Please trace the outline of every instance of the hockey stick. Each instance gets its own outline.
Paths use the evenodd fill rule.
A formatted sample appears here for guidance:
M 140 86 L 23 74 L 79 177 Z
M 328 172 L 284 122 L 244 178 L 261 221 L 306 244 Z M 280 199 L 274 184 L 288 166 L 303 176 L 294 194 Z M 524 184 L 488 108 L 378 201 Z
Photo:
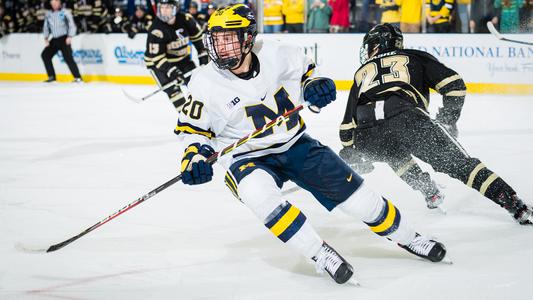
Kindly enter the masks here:
M 173 178 L 146 194 L 112 214 L 88 228 L 79 234 L 59 243 L 52 245 L 47 248 L 37 248 L 33 249 L 17 243 L 14 248 L 27 252 L 52 252 L 60 249 L 68 245 L 94 230 L 129 210 L 154 196 L 182 179 L 182 175 L 180 174 Z M 256 130 L 220 151 L 215 153 L 205 161 L 212 164 L 218 160 L 218 158 L 229 153 L 265 131 L 289 121 L 290 117 L 310 105 L 307 101 L 286 112 L 280 116 L 266 124 L 261 128 Z
M 488 21 L 487 23 L 487 27 L 490 32 L 491 33 L 498 39 L 504 41 L 505 41 L 522 44 L 527 45 L 533 45 L 533 43 L 531 42 L 522 41 L 511 39 L 505 38 L 502 34 L 498 32 L 494 25 L 491 21 Z
M 160 92 L 177 84 L 180 84 L 181 81 L 178 79 L 176 79 L 160 87 L 156 90 L 143 97 L 139 98 L 132 95 L 127 92 L 123 89 L 122 90 L 123 93 L 127 98 L 136 103 L 140 103 Z

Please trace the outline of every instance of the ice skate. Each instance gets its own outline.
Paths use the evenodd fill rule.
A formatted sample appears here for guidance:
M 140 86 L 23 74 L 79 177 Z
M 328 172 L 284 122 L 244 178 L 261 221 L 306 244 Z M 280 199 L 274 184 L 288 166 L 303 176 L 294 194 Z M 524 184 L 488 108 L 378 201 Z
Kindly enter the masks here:
M 516 194 L 509 195 L 508 193 L 502 192 L 499 196 L 497 200 L 501 206 L 507 210 L 520 225 L 533 225 L 533 209 L 525 204 L 523 202 Z
M 425 237 L 417 233 L 414 239 L 410 244 L 405 245 L 397 244 L 406 250 L 411 253 L 428 260 L 432 262 L 439 262 L 452 263 L 449 260 L 445 259 L 446 254 L 446 250 L 445 246 L 441 243 L 431 239 Z
M 317 256 L 313 257 L 312 260 L 316 262 L 315 266 L 318 273 L 321 274 L 325 271 L 339 284 L 343 284 L 349 281 L 351 283 L 357 286 L 360 284 L 353 278 L 353 269 L 351 265 L 330 246 L 325 242 L 324 242 Z
M 439 207 L 443 202 L 443 199 L 446 197 L 439 191 L 436 192 L 436 193 L 428 195 L 426 195 L 425 200 L 428 208 L 430 209 L 434 209 Z

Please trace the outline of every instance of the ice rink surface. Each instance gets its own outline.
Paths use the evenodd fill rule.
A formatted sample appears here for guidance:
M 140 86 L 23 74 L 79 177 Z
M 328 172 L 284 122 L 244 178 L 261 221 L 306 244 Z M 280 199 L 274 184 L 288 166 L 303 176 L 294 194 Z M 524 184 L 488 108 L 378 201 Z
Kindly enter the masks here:
M 434 264 L 419 259 L 373 233 L 361 222 L 337 212 L 329 213 L 303 190 L 287 195 L 287 199 L 302 209 L 321 236 L 352 263 L 362 287 L 338 286 L 329 277 L 317 275 L 312 264 L 292 252 L 276 239 L 246 207 L 235 200 L 223 183 L 223 170 L 217 165 L 214 180 L 202 186 L 191 187 L 178 183 L 59 251 L 45 254 L 29 254 L 15 249 L 15 243 L 47 247 L 75 235 L 178 174 L 181 149 L 173 132 L 177 116 L 165 96 L 159 95 L 141 104 L 132 103 L 123 96 L 118 85 L 89 83 L 83 84 L 0 83 L 0 299 L 300 299 L 530 299 L 533 264 L 533 229 L 517 225 L 506 212 L 474 191 L 440 173 L 433 176 L 444 187 L 447 216 L 427 209 L 422 196 L 401 182 L 387 166 L 378 164 L 374 172 L 365 176 L 367 182 L 397 204 L 404 218 L 409 220 L 419 232 L 440 238 L 445 244 L 454 265 Z M 472 156 L 478 157 L 512 185 L 526 202 L 533 204 L 533 184 L 530 177 L 533 167 L 533 96 L 468 95 L 460 122 L 460 141 Z M 336 102 L 317 116 L 308 111 L 302 113 L 310 134 L 339 151 L 338 128 L 348 93 L 341 92 Z M 124 86 L 133 94 L 141 96 L 151 91 L 153 86 Z

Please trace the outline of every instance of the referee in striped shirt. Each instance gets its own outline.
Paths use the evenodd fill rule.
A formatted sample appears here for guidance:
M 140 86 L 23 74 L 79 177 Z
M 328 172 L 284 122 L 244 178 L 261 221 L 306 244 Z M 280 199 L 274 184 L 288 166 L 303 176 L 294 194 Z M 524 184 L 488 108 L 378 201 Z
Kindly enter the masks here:
M 70 12 L 62 8 L 61 0 L 51 0 L 50 3 L 53 11 L 47 11 L 45 18 L 43 32 L 45 39 L 45 47 L 41 55 L 47 72 L 48 78 L 45 82 L 52 82 L 56 80 L 56 76 L 52 61 L 53 56 L 60 50 L 74 78 L 74 82 L 82 82 L 81 76 L 78 68 L 73 58 L 71 44 L 72 38 L 76 33 L 76 27 L 72 16 Z

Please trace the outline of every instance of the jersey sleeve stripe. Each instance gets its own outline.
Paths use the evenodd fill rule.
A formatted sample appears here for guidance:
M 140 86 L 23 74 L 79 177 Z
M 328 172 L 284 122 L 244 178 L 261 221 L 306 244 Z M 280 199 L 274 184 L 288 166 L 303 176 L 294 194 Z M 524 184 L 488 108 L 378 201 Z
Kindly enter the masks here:
M 202 135 L 210 139 L 214 137 L 215 137 L 215 135 L 212 131 L 206 130 L 200 128 L 187 123 L 183 123 L 178 121 L 178 123 L 176 127 L 174 132 L 178 135 L 182 133 L 189 134 L 197 134 Z
M 460 75 L 456 74 L 445 78 L 435 85 L 435 90 L 438 91 L 443 87 L 452 82 L 458 80 L 462 79 Z

